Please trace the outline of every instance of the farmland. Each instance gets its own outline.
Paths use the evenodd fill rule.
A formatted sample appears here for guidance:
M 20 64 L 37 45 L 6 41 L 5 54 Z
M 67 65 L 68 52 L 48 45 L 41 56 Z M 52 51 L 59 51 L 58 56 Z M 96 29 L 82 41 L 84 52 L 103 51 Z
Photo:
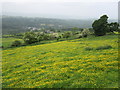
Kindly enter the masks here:
M 3 78 L 2 84 L 3 88 L 55 88 L 118 88 L 118 36 L 116 35 L 107 35 L 99 37 L 91 36 L 84 38 L 62 41 L 50 43 L 37 45 L 27 46 L 18 47 L 14 48 L 10 48 L 2 51 L 2 80 Z M 102 48 L 98 49 L 99 47 L 103 47 L 104 46 L 112 46 L 109 48 Z
M 2 46 L 6 48 L 6 47 L 10 47 L 13 41 L 18 40 L 22 41 L 20 42 L 25 42 L 21 39 L 15 38 L 2 38 Z

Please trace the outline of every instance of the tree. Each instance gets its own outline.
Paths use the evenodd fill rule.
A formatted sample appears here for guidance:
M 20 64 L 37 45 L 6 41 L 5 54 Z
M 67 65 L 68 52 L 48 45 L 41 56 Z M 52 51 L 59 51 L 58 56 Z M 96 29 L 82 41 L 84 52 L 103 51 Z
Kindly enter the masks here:
M 108 22 L 107 23 L 108 16 L 106 15 L 104 15 L 100 17 L 100 19 L 94 21 L 92 25 L 92 26 L 94 30 L 94 34 L 97 36 L 102 36 L 106 34 L 107 30 L 107 26 Z
M 30 44 L 34 43 L 38 41 L 35 33 L 33 32 L 26 32 L 24 35 L 23 39 L 26 44 Z
M 119 28 L 119 24 L 117 22 L 113 22 L 109 24 L 108 25 L 108 29 L 109 27 L 108 32 L 112 32 L 117 31 L 119 30 L 118 26 Z
M 72 32 L 68 31 L 69 32 L 65 32 L 63 35 L 63 38 L 70 38 L 68 37 L 72 36 Z
M 16 41 L 12 42 L 11 46 L 14 47 L 20 46 L 22 44 L 21 41 L 18 40 L 14 40 Z

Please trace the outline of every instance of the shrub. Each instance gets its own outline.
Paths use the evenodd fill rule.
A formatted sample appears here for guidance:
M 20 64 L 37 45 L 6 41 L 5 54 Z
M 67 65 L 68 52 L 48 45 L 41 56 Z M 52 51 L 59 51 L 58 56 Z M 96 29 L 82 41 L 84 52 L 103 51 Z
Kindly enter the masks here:
M 22 41 L 16 40 L 13 42 L 12 42 L 11 46 L 14 47 L 21 46 L 22 43 L 20 42 Z
M 43 37 L 43 40 L 50 40 L 50 36 L 47 34 L 45 34 L 41 37 Z
M 72 36 L 72 32 L 68 31 L 69 32 L 65 32 L 63 35 L 63 38 L 68 38 Z
M 54 33 L 50 35 L 50 39 L 59 39 L 60 37 L 61 36 L 57 33 Z
M 58 36 L 57 39 L 57 41 L 59 41 L 61 37 L 62 36 Z
M 74 38 L 77 39 L 82 38 L 82 34 L 77 34 L 77 36 L 76 34 Z
M 85 28 L 87 29 L 85 29 L 81 32 L 82 36 L 83 37 L 87 37 L 90 33 L 89 29 Z
M 82 38 L 83 37 L 82 34 L 81 35 L 80 33 L 78 38 Z
M 93 48 L 91 47 L 86 47 L 85 50 L 88 51 L 93 50 Z
M 83 37 L 87 37 L 88 36 L 87 33 L 83 33 L 82 35 Z
M 34 43 L 38 41 L 35 33 L 31 32 L 26 32 L 24 35 L 23 39 L 26 44 L 30 44 Z
M 100 46 L 95 49 L 97 50 L 108 49 L 112 48 L 112 46 L 108 45 L 104 45 L 106 46 Z
M 0 48 L 4 48 L 4 46 L 0 46 Z

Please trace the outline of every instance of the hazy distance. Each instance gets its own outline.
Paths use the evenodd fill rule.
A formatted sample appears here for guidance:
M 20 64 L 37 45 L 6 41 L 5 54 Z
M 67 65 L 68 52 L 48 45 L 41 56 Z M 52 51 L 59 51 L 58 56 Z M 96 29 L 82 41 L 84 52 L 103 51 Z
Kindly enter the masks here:
M 2 5 L 2 15 L 16 16 L 20 16 L 35 17 L 53 18 L 66 19 L 95 19 L 100 17 L 100 16 L 105 14 L 109 16 L 110 19 L 117 19 L 118 17 L 118 2 L 114 2 L 115 1 L 113 0 L 113 2 L 90 2 L 91 1 L 87 2 L 74 2 L 74 0 L 70 2 L 23 2 L 25 3 L 17 2 L 3 2 Z

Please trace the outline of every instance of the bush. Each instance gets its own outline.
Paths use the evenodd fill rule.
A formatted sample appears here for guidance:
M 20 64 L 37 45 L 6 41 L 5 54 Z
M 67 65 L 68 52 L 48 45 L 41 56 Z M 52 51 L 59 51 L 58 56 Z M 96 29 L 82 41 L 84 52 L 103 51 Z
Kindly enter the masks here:
M 83 33 L 82 35 L 83 37 L 87 37 L 88 36 L 87 33 Z
M 16 40 L 10 45 L 13 47 L 21 46 L 22 45 L 21 41 L 17 40 Z
M 30 44 L 34 43 L 38 41 L 35 33 L 33 32 L 26 32 L 24 35 L 23 39 L 26 44 Z
M 87 28 L 83 30 L 81 34 L 82 34 L 82 37 L 87 37 L 90 33 L 89 28 L 88 30 Z
M 49 36 L 51 40 L 55 39 L 59 40 L 58 39 L 62 37 L 57 33 L 52 33 L 54 34 L 50 34 L 50 36 Z
M 104 45 L 106 46 L 100 46 L 95 49 L 98 50 L 109 49 L 113 47 L 109 45 Z
M 41 37 L 43 37 L 43 40 L 50 40 L 50 36 L 47 34 L 45 34 Z
M 77 39 L 82 38 L 82 34 L 77 34 L 77 36 L 76 34 L 74 38 Z
M 85 50 L 88 51 L 93 50 L 93 48 L 91 47 L 86 47 Z
M 0 46 L 0 48 L 4 48 L 4 46 Z
M 58 36 L 57 39 L 58 42 L 61 38 L 61 36 Z
M 72 36 L 72 32 L 68 31 L 68 32 L 63 33 L 63 38 L 68 38 Z

